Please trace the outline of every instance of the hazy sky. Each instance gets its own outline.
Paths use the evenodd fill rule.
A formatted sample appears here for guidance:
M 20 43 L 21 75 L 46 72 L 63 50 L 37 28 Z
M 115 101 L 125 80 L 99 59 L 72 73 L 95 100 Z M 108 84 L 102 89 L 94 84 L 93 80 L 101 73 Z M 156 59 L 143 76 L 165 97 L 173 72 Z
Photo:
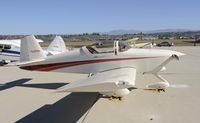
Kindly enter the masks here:
M 88 32 L 106 32 L 117 29 L 124 29 L 145 30 L 166 29 L 173 28 L 189 29 L 200 30 L 200 0 L 0 0 L 0 34 L 50 34 L 54 33 L 59 34 L 70 34 Z

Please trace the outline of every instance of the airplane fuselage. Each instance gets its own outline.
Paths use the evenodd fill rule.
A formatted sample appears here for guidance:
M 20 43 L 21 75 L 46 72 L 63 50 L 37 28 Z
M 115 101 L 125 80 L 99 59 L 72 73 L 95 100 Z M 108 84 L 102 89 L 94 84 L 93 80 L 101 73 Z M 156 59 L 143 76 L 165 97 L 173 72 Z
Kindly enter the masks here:
M 141 73 L 148 72 L 154 69 L 165 61 L 174 54 L 181 55 L 179 52 L 167 50 L 149 49 L 139 49 L 133 48 L 126 50 L 128 51 L 118 52 L 116 55 L 114 52 L 106 53 L 97 53 L 91 54 L 86 47 L 82 47 L 82 48 L 67 53 L 63 53 L 53 56 L 49 56 L 47 57 L 42 61 L 34 63 L 26 64 L 25 66 L 21 66 L 21 68 L 26 70 L 45 71 L 63 72 L 66 73 L 96 73 L 112 69 L 127 67 L 131 67 L 136 69 L 137 73 Z
M 14 61 L 19 60 L 20 54 L 20 46 L 17 44 L 10 42 L 6 42 L 4 43 L 0 43 L 0 48 L 1 46 L 0 51 L 0 60 L 5 60 Z

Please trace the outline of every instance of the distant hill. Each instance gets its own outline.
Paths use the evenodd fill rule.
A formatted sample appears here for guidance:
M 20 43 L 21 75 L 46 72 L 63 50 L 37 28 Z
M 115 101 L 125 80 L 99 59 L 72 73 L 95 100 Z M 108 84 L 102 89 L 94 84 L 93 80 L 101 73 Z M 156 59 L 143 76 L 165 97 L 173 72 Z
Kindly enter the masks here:
M 142 31 L 136 30 L 124 30 L 120 29 L 122 30 L 113 30 L 109 32 L 105 33 L 107 34 L 112 35 L 117 35 L 130 34 L 140 33 Z
M 136 34 L 141 32 L 145 34 L 157 33 L 170 32 L 184 32 L 193 31 L 195 30 L 183 29 L 168 29 L 154 30 L 147 31 L 141 30 L 125 30 L 119 29 L 121 30 L 113 30 L 109 32 L 103 34 L 116 35 L 131 34 Z

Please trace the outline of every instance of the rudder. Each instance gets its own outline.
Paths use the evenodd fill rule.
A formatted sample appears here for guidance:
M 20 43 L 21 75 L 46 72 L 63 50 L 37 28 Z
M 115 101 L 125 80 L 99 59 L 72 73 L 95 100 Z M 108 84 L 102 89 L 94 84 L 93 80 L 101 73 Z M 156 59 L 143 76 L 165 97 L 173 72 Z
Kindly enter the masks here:
M 20 55 L 20 62 L 24 62 L 31 61 L 39 59 L 44 59 L 46 56 L 41 47 L 37 41 L 37 40 L 32 34 L 31 36 L 27 36 L 25 37 L 21 40 Z
M 52 55 L 57 54 L 64 52 L 68 51 L 67 50 L 67 48 L 66 48 L 64 40 L 63 41 L 62 37 L 58 36 L 56 36 L 54 40 L 52 42 L 47 49 L 48 55 Z

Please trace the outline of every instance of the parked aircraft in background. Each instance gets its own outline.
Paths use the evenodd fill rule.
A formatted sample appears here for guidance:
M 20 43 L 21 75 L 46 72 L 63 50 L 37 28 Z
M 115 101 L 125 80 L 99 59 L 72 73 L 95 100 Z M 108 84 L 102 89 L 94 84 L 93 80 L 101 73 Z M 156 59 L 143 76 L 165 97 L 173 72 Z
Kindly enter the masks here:
M 157 45 L 151 42 L 143 43 L 138 42 L 138 39 L 140 38 L 134 38 L 132 39 L 131 39 L 123 41 L 119 41 L 119 45 L 130 47 L 135 48 L 151 48 Z M 106 47 L 113 46 L 113 42 L 115 41 L 111 40 L 108 40 L 106 41 L 100 41 L 96 42 L 97 47 L 102 46 L 102 47 Z
M 20 54 L 20 49 L 21 39 L 15 39 L 11 40 L 0 40 L 0 64 L 2 65 L 7 63 L 12 62 L 19 60 Z M 39 42 L 43 42 L 43 41 L 39 39 L 35 39 L 37 40 L 37 42 L 41 43 Z
M 19 61 L 20 55 L 20 50 L 21 40 L 0 40 L 0 55 L 1 65 L 8 64 L 6 63 L 12 62 Z M 58 54 L 62 52 L 66 52 L 67 50 L 67 49 L 63 40 L 60 36 L 56 36 L 54 40 L 52 42 L 47 49 L 47 50 L 44 51 L 46 55 L 53 55 Z M 40 43 L 40 42 L 44 42 L 42 40 L 38 39 L 35 40 Z
M 140 39 L 138 38 L 132 38 L 134 39 L 125 40 L 127 41 L 122 41 L 122 43 L 128 44 L 130 46 L 136 48 L 151 48 L 157 45 L 151 42 L 144 43 L 140 43 L 136 42 Z
M 28 36 L 22 39 L 21 50 L 20 63 L 18 64 L 21 69 L 35 71 L 43 71 L 48 72 L 52 71 L 56 72 L 73 73 L 84 73 L 89 75 L 88 78 L 73 82 L 62 87 L 57 90 L 63 92 L 98 92 L 106 96 L 120 99 L 124 96 L 129 94 L 132 89 L 137 88 L 135 83 L 136 79 L 136 74 L 139 73 L 147 74 L 151 74 L 157 77 L 161 82 L 156 83 L 148 85 L 148 89 L 151 89 L 159 91 L 163 91 L 169 86 L 169 82 L 159 75 L 159 72 L 165 68 L 164 66 L 172 60 L 177 59 L 185 54 L 178 52 L 169 50 L 151 49 L 130 48 L 122 46 L 119 46 L 119 42 L 117 41 L 114 42 L 114 48 L 110 51 L 103 51 L 99 49 L 94 46 L 85 46 L 77 50 L 74 50 L 68 53 L 64 52 L 56 55 L 46 56 L 44 52 L 36 40 L 34 36 Z
M 50 55 L 60 54 L 60 53 L 69 51 L 66 46 L 64 41 L 61 36 L 56 36 L 52 42 L 51 43 L 45 51 L 44 49 L 45 54 L 49 56 Z

